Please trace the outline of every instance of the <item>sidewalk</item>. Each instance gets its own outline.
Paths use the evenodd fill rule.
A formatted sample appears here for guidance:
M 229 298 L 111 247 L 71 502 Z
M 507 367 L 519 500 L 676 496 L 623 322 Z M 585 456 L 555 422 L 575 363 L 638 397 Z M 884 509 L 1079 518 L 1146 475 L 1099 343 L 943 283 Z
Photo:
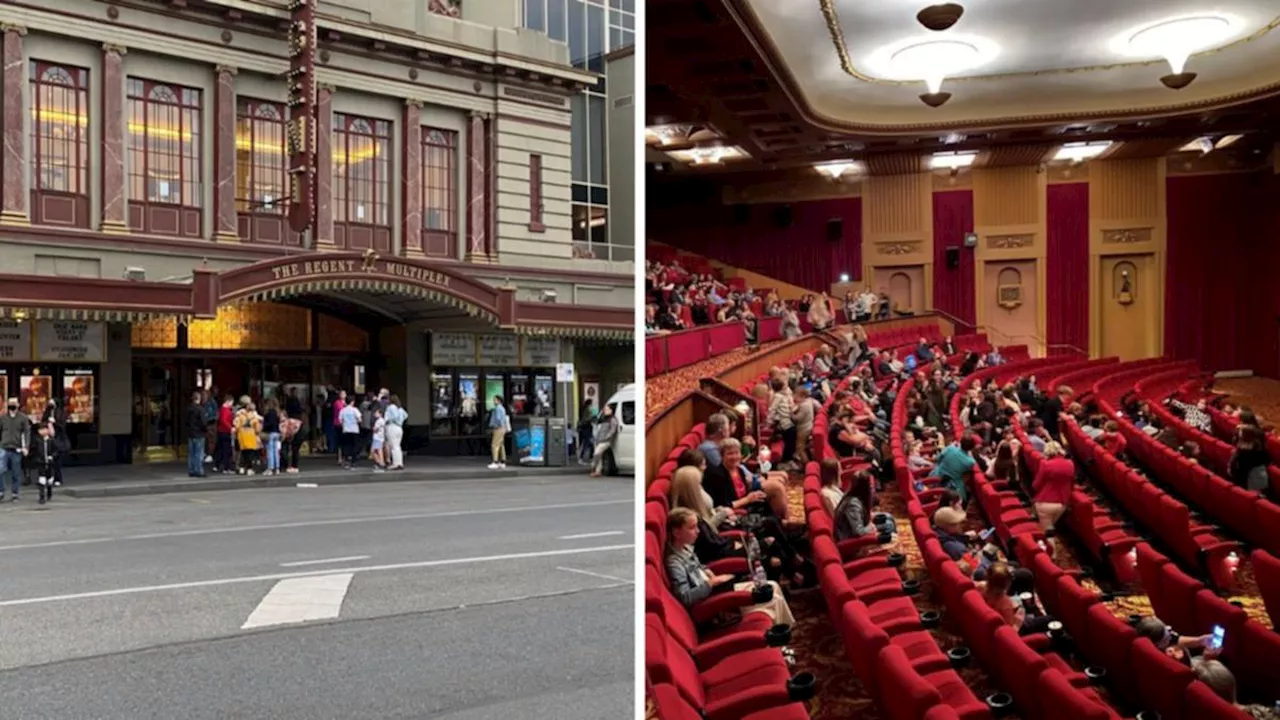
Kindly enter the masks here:
M 261 475 L 211 474 L 203 478 L 188 478 L 185 462 L 80 467 L 64 469 L 64 486 L 54 491 L 63 496 L 77 498 L 100 498 L 183 492 L 198 492 L 253 488 L 293 487 L 299 484 L 338 485 L 381 482 L 453 480 L 540 475 L 587 475 L 588 468 L 576 465 L 565 467 L 523 467 L 512 465 L 503 470 L 489 470 L 486 458 L 409 457 L 403 470 L 375 473 L 367 460 L 354 470 L 338 468 L 334 456 L 302 457 L 298 474 Z M 23 490 L 34 495 L 36 488 L 29 486 Z

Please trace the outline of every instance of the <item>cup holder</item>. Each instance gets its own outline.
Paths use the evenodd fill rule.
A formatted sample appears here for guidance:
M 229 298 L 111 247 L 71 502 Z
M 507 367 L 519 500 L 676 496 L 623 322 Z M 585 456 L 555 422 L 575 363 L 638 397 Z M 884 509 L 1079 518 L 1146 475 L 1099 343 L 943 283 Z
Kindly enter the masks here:
M 774 596 L 773 586 L 767 584 L 755 587 L 751 591 L 751 599 L 756 604 L 771 602 Z
M 962 646 L 956 646 L 947 651 L 947 656 L 953 666 L 957 668 L 966 667 L 972 659 L 972 652 L 968 647 Z
M 777 648 L 785 646 L 790 643 L 792 635 L 792 629 L 790 625 L 786 624 L 777 624 L 765 631 L 765 641 L 768 646 Z
M 1234 606 L 1238 608 L 1244 608 L 1244 603 L 1239 600 L 1232 600 L 1228 602 Z
M 1084 671 L 1086 677 L 1092 685 L 1100 684 L 1105 681 L 1107 674 L 1107 669 L 1102 666 L 1095 665 L 1091 666 L 1087 666 Z
M 1139 614 L 1130 614 L 1128 617 L 1128 624 L 1131 626 L 1136 626 L 1142 620 L 1144 616 Z
M 1160 720 L 1161 716 L 1159 712 L 1152 710 L 1144 710 L 1135 715 L 1135 720 Z
M 787 685 L 789 699 L 793 702 L 802 702 L 807 701 L 813 697 L 816 693 L 816 677 L 813 673 L 807 672 L 801 672 L 788 680 Z
M 996 717 L 1003 717 L 1012 712 L 1013 706 L 1013 698 L 1009 693 L 1003 692 L 996 692 L 986 697 L 985 702 L 989 708 Z
M 906 557 L 904 554 L 895 552 L 888 555 L 886 559 L 888 566 L 896 568 L 901 566 L 905 563 Z
M 887 544 L 893 541 L 893 534 L 888 532 L 882 532 L 878 534 L 877 540 L 878 544 Z
M 932 629 L 937 627 L 940 625 L 941 617 L 941 612 L 934 610 L 930 610 L 922 613 L 920 615 L 922 625 L 927 629 Z
M 907 579 L 902 584 L 902 589 L 903 593 L 909 596 L 917 595 L 920 591 L 921 584 L 919 580 L 913 579 Z

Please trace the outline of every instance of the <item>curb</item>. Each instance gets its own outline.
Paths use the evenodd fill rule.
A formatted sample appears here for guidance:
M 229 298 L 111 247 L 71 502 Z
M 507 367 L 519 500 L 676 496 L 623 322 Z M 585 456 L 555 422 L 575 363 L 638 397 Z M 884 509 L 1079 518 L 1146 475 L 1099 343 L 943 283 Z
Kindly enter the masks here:
M 313 484 L 320 487 L 346 485 L 400 482 L 447 481 L 545 475 L 572 475 L 572 467 L 543 467 L 539 468 L 511 468 L 503 470 L 478 469 L 437 472 L 394 471 L 381 473 L 363 472 L 261 476 L 236 476 L 198 480 L 183 480 L 112 484 L 104 483 L 96 487 L 92 480 L 86 484 L 60 488 L 57 492 L 61 496 L 80 499 L 94 499 L 161 494 L 295 487 L 300 483 Z

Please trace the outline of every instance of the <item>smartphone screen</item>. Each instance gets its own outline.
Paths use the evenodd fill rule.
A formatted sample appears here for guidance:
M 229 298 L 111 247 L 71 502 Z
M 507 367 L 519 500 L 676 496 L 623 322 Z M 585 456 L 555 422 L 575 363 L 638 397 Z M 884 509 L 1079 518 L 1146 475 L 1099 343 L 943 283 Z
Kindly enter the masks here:
M 991 527 L 979 533 L 979 537 L 984 541 L 988 540 L 995 531 L 995 527 Z
M 1213 625 L 1209 647 L 1216 651 L 1222 648 L 1225 638 L 1225 629 L 1219 625 Z

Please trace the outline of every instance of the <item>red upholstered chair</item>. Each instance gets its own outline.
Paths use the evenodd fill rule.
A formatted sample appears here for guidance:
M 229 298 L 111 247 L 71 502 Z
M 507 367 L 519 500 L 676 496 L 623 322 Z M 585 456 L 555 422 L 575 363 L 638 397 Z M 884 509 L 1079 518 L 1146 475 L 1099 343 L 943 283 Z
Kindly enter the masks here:
M 687 610 L 670 592 L 652 569 L 646 569 L 645 613 L 657 616 L 670 633 L 696 658 L 701 653 L 706 654 L 708 659 L 718 659 L 723 653 L 745 648 L 754 649 L 766 646 L 765 632 L 775 625 L 774 620 L 764 613 L 747 613 L 739 622 L 700 635 Z
M 670 635 L 655 616 L 646 620 L 645 654 L 647 671 L 652 682 L 672 684 L 688 703 L 696 708 L 702 708 L 707 718 L 722 718 L 726 720 L 742 717 L 747 709 L 791 704 L 787 688 L 790 673 L 785 662 L 776 650 L 753 651 L 737 654 L 706 668 L 699 668 L 692 657 Z
M 1195 674 L 1190 668 L 1167 656 L 1146 638 L 1139 638 L 1132 646 L 1132 661 L 1138 694 L 1144 707 L 1160 713 L 1161 720 L 1193 720 L 1186 715 L 1183 700 L 1187 688 L 1195 679 Z
M 980 702 L 955 671 L 949 669 L 922 675 L 916 671 L 902 649 L 891 645 L 882 649 L 876 659 L 877 684 L 881 689 L 882 707 L 888 720 L 919 720 L 937 705 L 950 705 L 960 718 L 990 718 L 991 714 L 985 703 Z
M 1251 556 L 1253 563 L 1254 575 L 1273 627 L 1280 627 L 1280 559 L 1261 549 L 1256 549 Z
M 1222 699 L 1204 683 L 1196 681 L 1188 685 L 1185 696 L 1185 704 L 1188 718 L 1195 718 L 1199 720 L 1250 720 L 1251 716 L 1245 713 L 1234 705 Z
M 1130 703 L 1138 701 L 1131 659 L 1132 646 L 1139 636 L 1132 627 L 1115 617 L 1105 605 L 1097 603 L 1087 609 L 1084 633 L 1073 633 L 1080 652 L 1091 662 L 1107 669 L 1107 686 Z
M 782 702 L 773 689 L 766 689 L 768 694 L 746 697 L 733 704 L 713 708 L 714 715 L 701 708 L 692 706 L 674 685 L 663 683 L 651 686 L 651 692 L 658 720 L 704 720 L 730 718 L 737 720 L 807 720 L 809 716 L 802 702 L 768 705 L 771 700 Z M 736 714 L 740 711 L 746 714 Z
M 1065 675 L 1053 669 L 1042 672 L 1038 680 L 1038 694 L 1043 712 L 1040 716 L 1044 720 L 1120 720 L 1121 716 L 1103 702 L 1099 696 L 1091 689 L 1074 687 Z

